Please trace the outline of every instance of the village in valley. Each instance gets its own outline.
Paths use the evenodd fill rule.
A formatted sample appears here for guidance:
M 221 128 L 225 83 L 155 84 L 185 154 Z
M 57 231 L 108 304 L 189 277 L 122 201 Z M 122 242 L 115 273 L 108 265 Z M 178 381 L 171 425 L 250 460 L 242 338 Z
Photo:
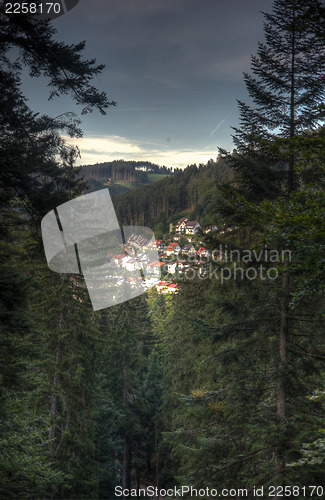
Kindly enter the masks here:
M 209 251 L 203 247 L 200 238 L 200 234 L 218 230 L 216 226 L 210 225 L 201 227 L 199 221 L 191 221 L 184 217 L 174 226 L 170 223 L 169 234 L 162 239 L 148 239 L 141 231 L 137 235 L 136 228 L 126 240 L 124 252 L 119 254 L 108 254 L 107 259 L 109 263 L 118 268 L 120 277 L 117 284 L 121 285 L 126 282 L 135 286 L 141 285 L 146 289 L 155 287 L 159 293 L 176 293 L 180 286 L 178 281 L 190 266 L 203 264 L 209 258 Z M 106 276 L 107 283 L 112 281 L 113 274 Z

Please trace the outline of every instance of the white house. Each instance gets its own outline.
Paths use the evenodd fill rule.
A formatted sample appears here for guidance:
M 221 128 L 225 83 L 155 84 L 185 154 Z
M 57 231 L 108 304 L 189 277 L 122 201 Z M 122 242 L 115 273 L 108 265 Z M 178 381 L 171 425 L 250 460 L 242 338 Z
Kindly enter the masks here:
M 177 222 L 177 223 L 175 227 L 176 232 L 179 233 L 184 233 L 186 229 L 186 224 L 188 220 L 188 218 L 184 218 L 186 217 L 182 218 Z
M 176 262 L 170 262 L 169 264 L 168 262 L 167 270 L 168 268 L 168 273 L 173 274 L 175 274 L 178 266 L 178 263 Z
M 123 260 L 125 257 L 129 257 L 125 254 L 121 254 L 117 255 L 112 259 L 115 264 L 119 267 L 123 265 Z
M 200 226 L 199 222 L 195 221 L 187 221 L 186 224 L 185 229 L 185 233 L 191 235 L 197 234 L 196 233 L 200 227 Z
M 132 258 L 126 262 L 124 268 L 128 271 L 132 271 L 139 270 L 141 267 L 141 265 L 138 259 L 134 258 Z

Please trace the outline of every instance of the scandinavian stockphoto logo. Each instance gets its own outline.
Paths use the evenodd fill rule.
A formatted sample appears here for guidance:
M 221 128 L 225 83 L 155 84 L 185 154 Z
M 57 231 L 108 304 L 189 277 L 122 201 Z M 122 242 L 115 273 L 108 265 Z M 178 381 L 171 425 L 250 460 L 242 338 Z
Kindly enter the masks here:
M 157 283 L 160 273 L 157 268 L 147 264 L 159 261 L 154 234 L 148 227 L 138 227 L 124 226 L 120 228 L 108 189 L 103 189 L 80 197 L 65 203 L 50 212 L 43 218 L 41 225 L 44 248 L 48 265 L 51 270 L 60 273 L 83 273 L 86 284 L 93 307 L 95 311 L 121 303 L 142 294 Z

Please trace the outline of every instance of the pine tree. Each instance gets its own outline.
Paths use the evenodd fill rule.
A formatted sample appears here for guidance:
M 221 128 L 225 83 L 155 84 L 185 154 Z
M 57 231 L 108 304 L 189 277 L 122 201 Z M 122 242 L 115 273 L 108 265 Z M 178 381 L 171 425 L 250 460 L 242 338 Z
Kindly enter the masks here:
M 251 216 L 255 209 L 247 201 L 274 200 L 282 194 L 289 198 L 287 209 L 294 191 L 302 188 L 303 182 L 317 172 L 314 161 L 306 161 L 303 144 L 317 154 L 317 146 L 309 136 L 324 120 L 322 114 L 317 112 L 325 95 L 325 46 L 321 21 L 325 14 L 319 1 L 275 0 L 273 14 L 265 14 L 265 43 L 260 43 L 257 55 L 252 57 L 252 76 L 245 73 L 245 82 L 255 108 L 240 102 L 241 127 L 235 130 L 234 140 L 237 150 L 233 155 L 223 152 L 228 161 L 237 172 L 235 190 L 224 190 L 229 203 L 227 209 L 232 218 L 247 226 L 252 226 L 267 234 L 267 229 L 260 217 Z M 306 314 L 305 321 L 312 321 L 307 308 L 315 310 L 310 303 L 300 304 L 300 311 L 290 309 L 294 287 L 291 271 L 294 265 L 287 261 L 281 268 L 281 284 L 277 294 L 278 326 L 278 349 L 276 403 L 278 435 L 275 439 L 275 477 L 279 484 L 287 479 L 286 461 L 289 451 L 289 443 L 296 420 L 291 402 L 299 399 L 298 390 L 306 395 L 306 389 L 296 386 L 294 379 L 300 378 L 299 372 L 302 366 L 293 347 L 296 342 L 301 348 L 308 328 L 299 313 Z M 287 247 L 293 242 L 284 236 L 276 241 L 278 251 Z M 316 30 L 314 12 L 320 13 Z M 263 243 L 269 242 L 266 235 Z
M 314 441 L 322 421 L 322 405 L 313 406 L 310 402 L 313 387 L 321 388 L 323 382 L 322 361 L 324 342 L 321 334 L 323 326 L 323 308 L 318 296 L 312 296 L 312 289 L 322 291 L 322 284 L 315 284 L 322 271 L 312 266 L 313 278 L 308 283 L 306 262 L 299 262 L 295 254 L 293 262 L 275 263 L 281 279 L 273 281 L 243 279 L 221 287 L 207 282 L 183 283 L 180 297 L 187 294 L 193 285 L 214 308 L 215 316 L 210 315 L 207 309 L 188 300 L 178 309 L 175 324 L 179 328 L 170 347 L 170 369 L 165 390 L 179 395 L 165 395 L 174 411 L 172 434 L 172 454 L 178 457 L 182 482 L 196 484 L 219 484 L 225 487 L 276 484 L 304 484 L 321 481 L 321 467 L 317 464 L 306 469 L 294 470 L 287 464 L 298 459 L 300 444 Z M 239 103 L 242 121 L 240 129 L 236 129 L 235 142 L 238 150 L 231 154 L 223 152 L 228 164 L 236 170 L 234 185 L 223 188 L 224 198 L 220 203 L 219 219 L 230 231 L 208 241 L 211 250 L 227 243 L 229 248 L 242 250 L 249 247 L 261 251 L 266 243 L 274 250 L 299 250 L 310 265 L 317 252 L 323 252 L 318 230 L 312 221 L 311 213 L 323 198 L 322 193 L 309 187 L 305 192 L 303 184 L 316 177 L 323 183 L 323 171 L 319 166 L 324 151 L 322 141 L 313 131 L 324 119 L 317 110 L 324 96 L 324 39 L 320 37 L 321 20 L 309 22 L 311 10 L 321 12 L 321 2 L 275 1 L 273 14 L 266 14 L 266 43 L 259 45 L 258 56 L 252 59 L 254 78 L 246 74 L 245 80 L 255 108 Z M 215 363 L 214 382 L 209 371 L 203 372 L 207 385 L 191 393 L 187 383 L 200 371 L 194 370 L 182 379 L 171 380 L 174 365 L 181 354 L 186 360 L 177 362 L 181 374 L 200 353 L 199 341 L 188 354 L 180 332 L 189 333 L 191 340 L 200 334 L 205 337 Z M 294 284 L 294 275 L 300 280 L 300 291 L 308 296 L 294 304 L 298 283 Z M 195 311 L 187 314 L 188 326 L 179 320 L 184 309 Z M 232 263 L 221 263 L 217 268 L 234 267 Z M 318 218 L 324 209 L 322 204 L 314 213 Z M 215 414 L 209 422 L 207 406 Z M 258 267 L 257 261 L 241 267 Z M 181 405 L 179 393 L 187 392 Z M 260 263 L 269 266 L 263 257 Z M 171 355 L 174 347 L 179 354 Z M 272 199 L 260 205 L 262 199 Z M 210 343 L 214 333 L 215 345 Z M 316 196 L 313 204 L 310 196 Z
M 55 276 L 47 269 L 40 241 L 40 219 L 50 210 L 81 192 L 83 185 L 72 178 L 73 163 L 78 151 L 67 145 L 60 134 L 65 133 L 72 137 L 80 137 L 79 121 L 71 112 L 56 118 L 33 113 L 21 91 L 21 77 L 24 67 L 28 69 L 31 76 L 48 78 L 52 98 L 67 93 L 87 112 L 96 107 L 103 114 L 110 104 L 105 93 L 92 86 L 90 81 L 104 69 L 93 60 L 85 60 L 82 55 L 84 44 L 69 45 L 55 40 L 55 31 L 51 24 L 29 15 L 7 15 L 3 1 L 0 7 L 0 139 L 1 277 L 1 348 L 4 367 L 1 371 L 1 407 L 3 422 L 0 435 L 1 447 L 1 495 L 6 498 L 74 497 L 93 497 L 96 493 L 96 476 L 93 470 L 94 463 L 93 370 L 93 352 L 96 339 L 92 317 L 82 290 L 73 290 L 68 279 Z
M 114 493 L 113 487 L 119 484 L 124 488 L 129 488 L 136 482 L 138 487 L 147 469 L 148 461 L 155 452 L 155 418 L 158 411 L 161 392 L 154 367 L 159 373 L 159 366 L 152 366 L 153 360 L 159 361 L 154 354 L 155 340 L 151 332 L 151 327 L 148 319 L 146 302 L 143 295 L 101 313 L 102 351 L 98 368 L 98 378 L 107 396 L 105 400 L 101 400 L 101 406 L 98 413 L 98 430 L 102 429 L 106 433 L 97 441 L 97 453 L 101 469 L 99 492 L 100 498 L 111 498 Z M 109 415 L 110 425 L 104 423 L 103 414 Z M 109 442 L 110 451 L 103 449 L 104 442 Z
M 246 196 L 256 199 L 275 197 L 285 193 L 289 194 L 299 182 L 297 163 L 299 158 L 295 152 L 295 137 L 303 135 L 306 131 L 315 129 L 324 119 L 315 111 L 325 98 L 324 69 L 324 60 L 325 54 L 324 41 L 313 23 L 308 21 L 311 12 L 319 12 L 317 27 L 321 27 L 324 14 L 320 0 L 274 0 L 273 14 L 265 14 L 265 42 L 258 45 L 257 55 L 252 57 L 252 75 L 244 72 L 244 78 L 248 92 L 254 104 L 254 108 L 238 100 L 241 122 L 241 126 L 235 130 L 234 140 L 237 154 L 230 155 L 223 151 L 232 167 L 238 172 L 238 181 L 244 190 Z

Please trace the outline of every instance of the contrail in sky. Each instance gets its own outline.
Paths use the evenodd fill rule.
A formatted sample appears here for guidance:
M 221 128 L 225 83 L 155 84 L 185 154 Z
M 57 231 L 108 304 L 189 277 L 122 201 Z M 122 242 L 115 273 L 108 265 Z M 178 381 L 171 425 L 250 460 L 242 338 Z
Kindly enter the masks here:
M 234 108 L 232 108 L 230 112 L 227 115 L 217 126 L 211 133 L 209 136 L 209 140 L 211 137 L 218 129 L 223 123 L 231 114 L 233 112 Z

